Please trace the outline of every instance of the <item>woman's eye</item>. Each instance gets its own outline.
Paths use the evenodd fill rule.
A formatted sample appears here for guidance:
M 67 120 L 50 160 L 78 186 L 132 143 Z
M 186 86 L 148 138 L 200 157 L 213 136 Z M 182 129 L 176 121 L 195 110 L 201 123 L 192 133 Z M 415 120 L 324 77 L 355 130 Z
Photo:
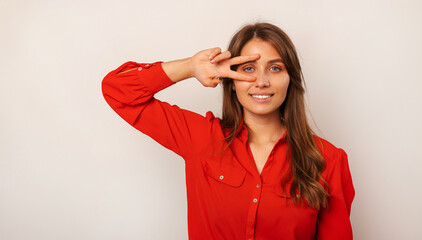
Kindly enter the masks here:
M 251 67 L 245 67 L 242 69 L 246 72 L 250 72 L 254 69 Z
M 272 66 L 271 69 L 271 70 L 280 71 L 281 71 L 281 68 L 276 66 Z

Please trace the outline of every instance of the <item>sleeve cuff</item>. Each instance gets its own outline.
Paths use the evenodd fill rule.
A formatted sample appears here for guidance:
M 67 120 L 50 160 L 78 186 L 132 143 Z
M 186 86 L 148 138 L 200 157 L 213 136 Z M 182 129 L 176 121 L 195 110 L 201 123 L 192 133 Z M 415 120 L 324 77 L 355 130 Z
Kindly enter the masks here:
M 136 74 L 141 81 L 143 86 L 151 93 L 156 93 L 163 89 L 175 84 L 167 75 L 164 71 L 161 65 L 162 61 L 158 61 L 153 63 L 139 63 L 132 61 L 128 61 L 116 69 L 113 74 L 116 74 L 120 72 L 123 72 L 130 69 L 137 68 L 136 70 L 130 71 L 125 73 L 121 73 L 122 77 L 127 74 L 127 75 L 131 75 Z

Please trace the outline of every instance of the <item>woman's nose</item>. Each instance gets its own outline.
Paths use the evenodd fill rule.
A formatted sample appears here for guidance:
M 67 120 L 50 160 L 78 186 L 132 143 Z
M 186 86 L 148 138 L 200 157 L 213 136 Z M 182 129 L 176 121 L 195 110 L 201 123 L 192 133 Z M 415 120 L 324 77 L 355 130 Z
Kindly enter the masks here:
M 268 76 L 267 76 L 264 74 L 260 73 L 256 75 L 257 79 L 255 82 L 258 87 L 268 87 L 270 85 L 269 81 Z

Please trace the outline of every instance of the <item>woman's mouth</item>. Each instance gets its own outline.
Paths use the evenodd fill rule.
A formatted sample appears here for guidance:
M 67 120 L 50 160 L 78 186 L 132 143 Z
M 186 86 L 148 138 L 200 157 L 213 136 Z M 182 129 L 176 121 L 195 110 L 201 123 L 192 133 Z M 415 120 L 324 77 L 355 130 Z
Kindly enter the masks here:
M 252 98 L 255 101 L 261 103 L 269 102 L 274 94 L 249 94 Z

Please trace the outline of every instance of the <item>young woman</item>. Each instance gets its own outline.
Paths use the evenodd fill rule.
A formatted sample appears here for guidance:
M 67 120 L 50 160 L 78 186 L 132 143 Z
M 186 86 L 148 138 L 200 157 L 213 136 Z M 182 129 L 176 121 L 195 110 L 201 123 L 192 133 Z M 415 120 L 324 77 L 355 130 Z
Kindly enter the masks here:
M 349 168 L 347 155 L 344 150 L 315 135 L 309 126 L 305 115 L 303 77 L 295 48 L 288 36 L 278 27 L 268 23 L 257 23 L 243 27 L 233 36 L 227 51 L 222 52 L 220 48 L 207 49 L 187 58 L 168 62 L 140 63 L 129 61 L 107 74 L 102 83 L 103 96 L 114 111 L 132 126 L 185 159 L 188 209 L 188 232 L 190 240 L 257 240 L 300 239 L 343 240 L 352 239 L 352 230 L 349 218 L 351 206 L 355 193 Z M 207 87 L 216 87 L 221 82 L 223 89 L 222 119 L 216 118 L 210 110 L 204 116 L 154 98 L 155 93 L 180 81 L 194 77 Z

